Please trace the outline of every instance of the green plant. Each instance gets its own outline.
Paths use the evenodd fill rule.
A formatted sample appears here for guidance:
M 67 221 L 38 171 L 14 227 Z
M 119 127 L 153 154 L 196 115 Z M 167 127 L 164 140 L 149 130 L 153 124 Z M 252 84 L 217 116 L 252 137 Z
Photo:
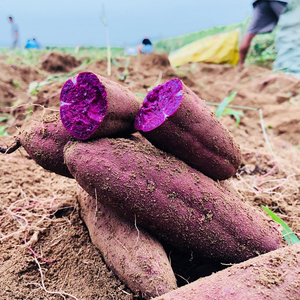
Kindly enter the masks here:
M 146 95 L 139 93 L 135 93 L 135 95 L 136 95 L 143 98 L 143 100 L 146 96 Z
M 262 207 L 268 214 L 271 218 L 282 226 L 282 232 L 283 236 L 288 244 L 292 244 L 299 243 L 300 241 L 287 224 L 272 211 L 266 207 L 262 205 Z
M 276 58 L 277 53 L 275 48 L 275 44 L 274 42 L 276 34 L 276 30 L 271 33 L 265 34 L 260 34 L 256 36 L 254 38 L 247 56 L 246 60 L 246 64 L 258 65 L 266 67 L 269 67 Z
M 215 112 L 216 116 L 220 119 L 221 115 L 232 115 L 236 120 L 236 126 L 238 126 L 240 122 L 240 116 L 242 116 L 244 115 L 242 111 L 239 111 L 228 108 L 226 108 L 227 105 L 232 102 L 237 93 L 237 91 L 233 91 L 226 97 L 224 99 L 218 107 Z
M 6 131 L 6 130 L 8 127 L 8 125 L 3 125 L 5 126 L 0 126 L 0 136 L 9 136 L 9 135 Z
M 15 88 L 17 89 L 21 89 L 22 87 L 22 83 L 19 81 L 15 79 L 13 79 L 12 83 Z
M 0 114 L 0 122 L 4 122 L 11 118 L 11 115 L 7 114 Z
M 78 67 L 71 72 L 67 73 L 57 73 L 53 75 L 49 75 L 45 80 L 40 82 L 36 81 L 31 82 L 29 85 L 28 92 L 29 94 L 33 95 L 37 94 L 40 89 L 44 86 L 54 82 L 56 81 L 60 82 L 64 82 L 73 77 L 84 67 L 89 64 L 89 60 L 84 60 L 79 67 Z

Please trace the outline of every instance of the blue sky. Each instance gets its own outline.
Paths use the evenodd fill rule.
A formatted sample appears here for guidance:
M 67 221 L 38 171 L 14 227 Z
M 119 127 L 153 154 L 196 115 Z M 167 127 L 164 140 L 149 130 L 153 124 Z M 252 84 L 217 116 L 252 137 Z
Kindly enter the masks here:
M 162 38 L 174 37 L 217 26 L 229 25 L 242 22 L 252 14 L 251 0 L 120 0 L 4 0 L 0 0 L 0 46 L 9 46 L 11 42 L 11 34 L 10 25 L 7 19 L 8 15 L 13 15 L 20 31 L 21 43 L 25 44 L 27 39 L 35 37 L 45 46 L 106 46 L 105 29 L 100 19 L 103 3 L 107 17 L 111 46 L 129 46 L 137 44 L 146 36 L 155 40 Z

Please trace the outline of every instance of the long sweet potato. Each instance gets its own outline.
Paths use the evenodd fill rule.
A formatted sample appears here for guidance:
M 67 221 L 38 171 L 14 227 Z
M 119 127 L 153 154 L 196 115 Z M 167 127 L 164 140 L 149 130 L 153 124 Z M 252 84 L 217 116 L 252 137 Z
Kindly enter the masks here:
M 149 299 L 166 293 L 177 288 L 176 279 L 167 256 L 162 246 L 158 240 L 149 234 L 142 228 L 137 226 L 132 222 L 119 215 L 87 194 L 83 189 L 79 188 L 78 198 L 81 209 L 81 215 L 89 231 L 90 236 L 93 243 L 100 251 L 107 265 L 114 273 L 124 283 L 136 294 L 141 294 L 144 299 Z
M 248 261 L 238 264 L 207 277 L 202 278 L 198 280 L 166 294 L 160 297 L 155 298 L 155 300 L 213 300 L 265 300 L 269 299 L 276 300 L 284 300 L 282 299 L 296 300 L 300 300 L 300 281 L 299 277 L 300 263 L 300 244 L 294 244 L 248 260 Z
M 240 163 L 241 155 L 239 146 L 234 140 L 232 136 L 219 120 L 213 112 L 208 109 L 204 102 L 178 79 L 171 79 L 171 80 L 155 88 L 148 93 L 138 114 L 135 121 L 135 127 L 154 145 L 159 148 L 176 156 L 214 180 L 220 180 L 227 179 L 234 175 Z
M 240 262 L 256 255 L 277 249 L 280 245 L 281 238 L 279 232 L 267 222 L 263 214 L 226 192 L 217 183 L 173 156 L 159 150 L 151 145 L 136 141 L 121 138 L 117 139 L 109 139 L 105 138 L 88 142 L 76 142 L 67 144 L 64 151 L 65 161 L 71 173 L 81 186 L 93 197 L 97 196 L 105 204 L 131 220 L 136 220 L 138 224 L 161 238 L 182 249 L 190 249 L 196 253 L 225 262 Z
M 141 104 L 137 97 L 127 88 L 106 78 L 99 75 L 98 76 L 90 72 L 83 72 L 65 82 L 61 91 L 60 98 L 61 102 L 60 113 L 62 121 L 66 129 L 78 139 L 83 140 L 99 137 L 123 136 L 131 133 L 135 131 L 134 124 L 134 120 L 139 110 Z
M 54 172 L 60 175 L 72 178 L 73 177 L 70 173 L 64 161 L 63 152 L 64 147 L 67 142 L 75 139 L 64 127 L 60 119 L 59 114 L 54 114 L 44 118 L 41 122 L 35 121 L 32 126 L 20 133 L 16 138 L 14 144 L 7 148 L 0 147 L 0 153 L 11 153 L 15 151 L 20 147 L 23 146 L 31 158 L 34 160 L 41 166 L 47 170 Z

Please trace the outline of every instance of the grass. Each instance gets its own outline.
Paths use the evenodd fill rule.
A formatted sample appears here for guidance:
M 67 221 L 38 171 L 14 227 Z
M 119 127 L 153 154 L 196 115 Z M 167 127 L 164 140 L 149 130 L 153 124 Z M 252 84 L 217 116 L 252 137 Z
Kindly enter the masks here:
M 244 115 L 242 111 L 233 110 L 233 109 L 227 107 L 232 101 L 236 95 L 237 93 L 237 91 L 233 91 L 226 97 L 224 99 L 220 104 L 215 111 L 216 116 L 220 119 L 221 115 L 232 115 L 236 120 L 236 126 L 238 126 L 240 122 L 240 116 L 242 116 Z
M 107 60 L 107 47 L 86 47 L 82 46 L 72 47 L 52 47 L 48 46 L 41 50 L 28 50 L 24 49 L 21 51 L 17 49 L 10 51 L 9 48 L 0 48 L 0 55 L 7 55 L 6 62 L 17 65 L 23 64 L 33 66 L 38 66 L 41 57 L 44 53 L 48 53 L 52 51 L 57 51 L 72 55 L 79 60 L 85 60 L 87 59 L 91 61 L 102 60 Z M 214 27 L 185 35 L 171 38 L 163 39 L 153 42 L 155 52 L 160 53 L 169 53 L 197 40 L 208 36 L 231 31 L 239 28 L 241 33 L 241 38 L 244 33 L 249 20 L 247 19 L 242 23 L 226 26 Z M 259 65 L 267 67 L 270 67 L 276 58 L 276 53 L 274 41 L 276 34 L 276 29 L 271 33 L 257 35 L 253 40 L 246 60 L 246 64 L 251 65 Z M 118 47 L 110 47 L 110 51 L 113 64 L 113 58 L 124 57 L 124 48 Z
M 16 49 L 10 52 L 9 48 L 0 48 L 0 55 L 4 55 L 7 56 L 5 60 L 7 63 L 17 65 L 27 65 L 31 66 L 38 67 L 40 63 L 42 55 L 55 51 L 64 53 L 69 54 L 73 56 L 77 59 L 82 61 L 87 60 L 92 62 L 98 60 L 107 60 L 107 47 L 85 47 L 81 46 L 79 47 L 45 47 L 45 49 L 39 50 L 33 50 L 21 49 L 23 50 Z M 117 47 L 111 47 L 110 50 L 112 57 L 116 58 L 124 56 L 124 49 Z
M 9 136 L 9 135 L 6 130 L 9 126 L 7 123 L 6 125 L 4 125 L 0 126 L 0 136 Z M 11 117 L 11 115 L 2 113 L 0 115 L 0 122 L 4 122 L 8 121 Z
M 272 33 L 266 34 L 260 34 L 256 36 L 254 38 L 248 53 L 246 61 L 246 64 L 251 65 L 258 65 L 266 67 L 271 67 L 271 66 L 273 62 L 276 58 L 277 53 L 275 47 L 275 43 L 276 31 L 275 29 Z
M 288 244 L 292 244 L 299 243 L 300 241 L 297 236 L 296 236 L 288 225 L 272 211 L 266 207 L 262 205 L 262 207 L 273 220 L 282 226 L 282 234 Z

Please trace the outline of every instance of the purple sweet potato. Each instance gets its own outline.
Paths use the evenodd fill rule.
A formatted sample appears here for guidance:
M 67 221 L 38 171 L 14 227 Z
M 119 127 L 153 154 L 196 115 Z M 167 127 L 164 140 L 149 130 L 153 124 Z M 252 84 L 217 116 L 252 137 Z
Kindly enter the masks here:
M 300 300 L 300 281 L 299 277 L 300 263 L 300 244 L 294 244 L 248 260 L 248 261 L 238 264 L 207 277 L 202 278 L 198 280 L 166 294 L 160 297 L 155 298 L 155 300 L 213 300 L 223 300 L 227 299 L 234 300 L 268 300 L 266 299 L 279 300 L 285 299 L 294 300 Z
M 65 145 L 68 141 L 75 140 L 73 136 L 65 129 L 60 119 L 59 114 L 54 114 L 44 118 L 41 122 L 35 121 L 31 127 L 22 132 L 16 137 L 15 142 L 11 147 L 7 148 L 0 147 L 0 153 L 11 153 L 17 150 L 22 145 L 31 158 L 38 164 L 47 170 L 51 171 L 63 176 L 73 178 L 64 162 L 63 151 Z
M 137 97 L 128 89 L 104 77 L 88 72 L 83 72 L 68 80 L 64 85 L 61 91 L 60 98 L 61 102 L 60 113 L 62 121 L 65 127 L 72 135 L 78 139 L 83 140 L 99 137 L 125 136 L 135 131 L 134 124 L 134 120 L 138 112 L 141 105 Z
M 241 154 L 239 145 L 234 141 L 232 136 L 229 132 L 212 111 L 208 109 L 204 102 L 178 79 L 172 79 L 162 85 L 158 86 L 148 93 L 138 114 L 135 121 L 135 128 L 141 132 L 151 143 L 157 147 L 178 157 L 188 164 L 214 180 L 222 180 L 227 179 L 234 175 L 240 164 Z
M 160 242 L 154 237 L 149 234 L 142 228 L 137 226 L 132 222 L 119 215 L 87 194 L 83 189 L 79 188 L 78 198 L 81 209 L 81 215 L 89 231 L 90 236 L 93 243 L 100 251 L 107 265 L 114 273 L 124 283 L 136 294 L 141 293 L 144 299 L 150 299 L 166 293 L 177 288 L 176 279 L 167 256 Z
M 160 238 L 184 250 L 191 250 L 195 253 L 224 262 L 240 262 L 260 254 L 274 250 L 280 247 L 282 239 L 280 233 L 271 223 L 267 221 L 263 214 L 228 193 L 218 183 L 171 155 L 159 150 L 152 145 L 121 138 L 117 139 L 104 138 L 88 142 L 72 142 L 67 144 L 64 151 L 65 161 L 71 173 L 80 185 L 93 197 L 97 196 L 102 203 L 143 227 Z

